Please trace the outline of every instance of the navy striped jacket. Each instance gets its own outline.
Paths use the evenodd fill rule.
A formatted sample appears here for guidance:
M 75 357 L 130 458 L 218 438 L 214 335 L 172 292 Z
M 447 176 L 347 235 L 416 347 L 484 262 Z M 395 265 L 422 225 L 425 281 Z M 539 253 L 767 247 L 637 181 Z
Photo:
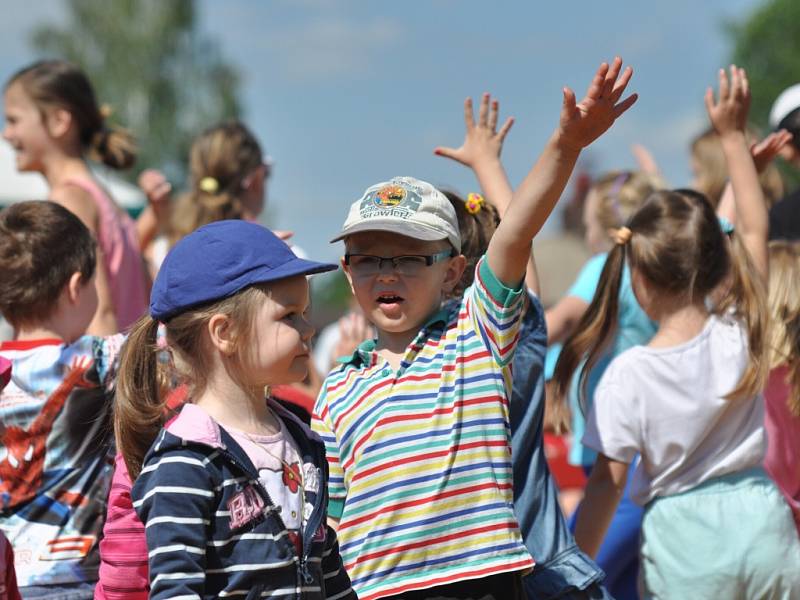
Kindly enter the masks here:
M 351 600 L 356 598 L 342 564 L 335 532 L 326 526 L 327 486 L 327 463 L 322 442 L 305 424 L 271 400 L 270 405 L 283 421 L 299 448 L 306 474 L 305 500 L 314 507 L 302 536 L 302 556 L 298 555 L 279 513 L 259 479 L 256 469 L 246 454 L 230 435 L 197 406 L 188 404 L 174 421 L 161 432 L 145 458 L 144 466 L 132 489 L 133 506 L 145 525 L 152 599 L 258 598 Z

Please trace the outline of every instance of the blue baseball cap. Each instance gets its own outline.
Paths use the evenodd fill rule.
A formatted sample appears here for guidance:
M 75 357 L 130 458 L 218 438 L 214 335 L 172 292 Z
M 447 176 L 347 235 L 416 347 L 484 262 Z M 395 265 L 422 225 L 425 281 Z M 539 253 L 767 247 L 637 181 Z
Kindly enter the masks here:
M 152 318 L 164 322 L 189 308 L 228 297 L 251 285 L 265 283 L 299 275 L 307 275 L 335 270 L 338 265 L 297 258 L 288 245 L 263 226 L 241 220 L 222 220 L 203 226 L 180 240 L 167 255 L 158 273 L 151 291 L 149 312 Z

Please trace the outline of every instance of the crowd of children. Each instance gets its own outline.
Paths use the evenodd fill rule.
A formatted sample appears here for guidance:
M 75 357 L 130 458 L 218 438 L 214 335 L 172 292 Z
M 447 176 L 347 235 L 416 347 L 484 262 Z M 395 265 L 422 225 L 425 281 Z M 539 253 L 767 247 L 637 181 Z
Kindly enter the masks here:
M 484 93 L 475 116 L 470 98 L 464 103 L 465 137 L 462 146 L 434 151 L 473 170 L 481 191 L 463 197 L 410 176 L 373 184 L 353 203 L 332 243 L 343 242 L 341 265 L 309 261 L 286 244 L 289 232 L 271 232 L 256 222 L 264 207 L 271 160 L 241 122 L 220 123 L 199 134 L 191 148 L 186 192 L 173 202 L 170 183 L 153 168 L 139 176 L 149 206 L 135 222 L 117 205 L 89 170 L 90 158 L 124 169 L 136 159 L 131 136 L 110 126 L 85 73 L 65 61 L 36 62 L 13 75 L 4 86 L 5 140 L 15 148 L 18 170 L 41 173 L 49 185 L 49 199 L 20 201 L 0 213 L 0 311 L 15 333 L 0 349 L 0 598 L 267 598 L 506 600 L 681 598 L 800 599 L 800 244 L 790 233 L 770 243 L 777 231 L 790 232 L 791 195 L 769 208 L 784 191 L 772 159 L 800 157 L 800 87 L 789 88 L 773 109 L 774 132 L 756 145 L 747 123 L 750 93 L 746 72 L 733 66 L 704 97 L 711 129 L 694 142 L 695 189 L 669 189 L 651 160 L 638 171 L 616 170 L 596 179 L 583 211 L 590 258 L 563 299 L 545 311 L 531 244 L 562 195 L 581 152 L 614 125 L 638 99 L 627 91 L 633 72 L 617 58 L 598 67 L 582 100 L 566 87 L 554 129 L 531 170 L 515 189 L 502 166 L 501 151 L 514 119 L 499 123 L 499 102 Z M 349 282 L 357 313 L 337 325 L 339 360 L 331 366 L 330 349 L 313 367 L 308 276 L 340 268 Z M 570 520 L 562 511 L 543 439 L 546 421 L 567 421 L 574 437 L 569 459 L 589 476 L 585 497 Z

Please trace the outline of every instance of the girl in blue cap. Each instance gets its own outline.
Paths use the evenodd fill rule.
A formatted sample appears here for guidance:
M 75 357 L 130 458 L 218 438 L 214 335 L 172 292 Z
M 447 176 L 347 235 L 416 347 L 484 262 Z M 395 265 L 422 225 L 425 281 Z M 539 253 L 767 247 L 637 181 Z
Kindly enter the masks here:
M 355 598 L 340 559 L 335 532 L 326 526 L 327 472 L 323 443 L 303 423 L 265 395 L 267 386 L 301 381 L 306 375 L 313 329 L 306 319 L 309 297 L 306 275 L 331 270 L 336 266 L 300 259 L 276 236 L 259 225 L 238 220 L 214 222 L 186 236 L 168 254 L 152 289 L 149 313 L 135 324 L 123 352 L 118 382 L 115 428 L 119 446 L 134 484 L 131 494 L 133 505 L 145 527 L 148 551 L 150 598 L 243 596 L 248 598 L 275 595 L 288 598 Z M 157 330 L 160 322 L 165 324 L 170 370 L 189 386 L 189 403 L 163 428 L 165 409 Z

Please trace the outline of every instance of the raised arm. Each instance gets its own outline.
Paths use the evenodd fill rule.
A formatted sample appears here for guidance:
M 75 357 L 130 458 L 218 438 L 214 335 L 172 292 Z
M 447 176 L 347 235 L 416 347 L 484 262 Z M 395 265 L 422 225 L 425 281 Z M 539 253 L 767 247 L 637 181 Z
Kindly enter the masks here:
M 472 99 L 468 97 L 464 103 L 465 139 L 460 148 L 438 147 L 434 150 L 435 154 L 452 159 L 472 169 L 486 198 L 496 207 L 502 220 L 512 199 L 513 191 L 500 158 L 504 140 L 514 121 L 513 117 L 507 118 L 500 130 L 496 130 L 499 113 L 499 102 L 495 99 L 491 99 L 490 94 L 484 93 L 480 102 L 478 122 L 476 123 L 474 117 Z
M 761 141 L 751 145 L 750 150 L 759 177 L 792 139 L 792 134 L 784 129 L 771 133 Z M 717 208 L 717 214 L 735 225 L 736 217 L 736 209 L 732 186 L 730 180 L 726 185 Z
M 768 211 L 754 162 L 745 137 L 745 131 L 750 102 L 749 84 L 744 70 L 732 64 L 730 82 L 724 68 L 719 71 L 719 97 L 716 102 L 710 86 L 705 93 L 705 104 L 712 124 L 719 135 L 729 172 L 734 198 L 737 233 L 741 238 L 759 274 L 765 281 L 768 273 Z
M 532 239 L 541 228 L 561 195 L 572 172 L 581 150 L 609 129 L 616 119 L 634 104 L 637 98 L 635 94 L 619 101 L 632 75 L 630 66 L 622 73 L 622 60 L 617 56 L 610 66 L 605 62 L 599 67 L 583 100 L 577 104 L 574 92 L 568 88 L 563 88 L 563 100 L 559 124 L 536 163 L 513 195 L 511 204 L 490 243 L 486 256 L 490 267 L 501 282 L 510 287 L 517 286 L 524 276 Z
M 492 99 L 488 93 L 484 93 L 481 99 L 478 121 L 475 122 L 471 97 L 464 101 L 465 139 L 460 148 L 437 147 L 433 153 L 454 160 L 472 169 L 487 200 L 495 206 L 501 219 L 505 216 L 512 198 L 513 191 L 500 158 L 504 140 L 514 121 L 513 117 L 508 117 L 498 132 L 499 103 L 496 99 Z M 532 249 L 531 248 L 525 278 L 526 286 L 536 294 L 540 295 L 539 281 Z

